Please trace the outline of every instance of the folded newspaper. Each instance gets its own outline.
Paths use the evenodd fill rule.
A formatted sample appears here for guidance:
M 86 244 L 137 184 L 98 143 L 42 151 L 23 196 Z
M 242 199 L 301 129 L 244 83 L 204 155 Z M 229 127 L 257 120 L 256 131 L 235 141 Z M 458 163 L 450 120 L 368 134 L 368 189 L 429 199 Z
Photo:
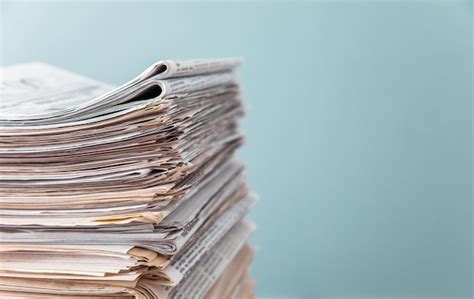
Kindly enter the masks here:
M 239 86 L 234 70 L 241 63 L 238 58 L 176 61 L 168 60 L 156 63 L 134 79 L 117 88 L 46 64 L 34 63 L 3 67 L 1 72 L 0 109 L 0 298 L 253 298 L 255 282 L 247 275 L 254 251 L 247 242 L 256 225 L 243 218 L 257 199 L 247 188 L 243 165 L 234 157 L 234 152 L 244 142 L 237 123 L 244 113 Z

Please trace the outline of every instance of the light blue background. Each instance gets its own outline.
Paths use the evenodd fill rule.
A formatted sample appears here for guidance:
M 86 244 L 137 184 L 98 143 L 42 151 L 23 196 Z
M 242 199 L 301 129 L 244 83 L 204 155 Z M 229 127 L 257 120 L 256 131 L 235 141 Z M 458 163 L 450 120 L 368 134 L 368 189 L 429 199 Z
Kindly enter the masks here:
M 277 2 L 138 3 L 126 2 L 32 3 L 1 3 L 1 64 L 10 64 L 32 61 L 44 61 L 111 83 L 121 83 L 136 75 L 154 61 L 165 58 L 244 56 L 246 61 L 240 71 L 248 113 L 243 125 L 249 139 L 239 154 L 247 164 L 250 184 L 262 197 L 250 216 L 260 225 L 252 241 L 260 247 L 251 271 L 258 281 L 258 294 L 263 297 L 383 296 L 472 297 L 472 6 L 467 2 Z

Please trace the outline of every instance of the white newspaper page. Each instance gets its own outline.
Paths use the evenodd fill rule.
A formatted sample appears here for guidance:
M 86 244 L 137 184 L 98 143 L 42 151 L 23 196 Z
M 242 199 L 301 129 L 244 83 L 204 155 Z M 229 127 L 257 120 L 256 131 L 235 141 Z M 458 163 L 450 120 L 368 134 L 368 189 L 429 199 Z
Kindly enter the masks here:
M 211 250 L 206 256 L 202 258 L 196 266 L 192 270 L 189 276 L 185 277 L 182 282 L 170 291 L 169 297 L 177 299 L 192 298 L 200 298 L 204 296 L 223 272 L 247 241 L 255 228 L 255 224 L 246 220 L 244 220 L 233 228 L 224 239 L 215 246 Z
M 0 119 L 19 118 L 26 118 L 38 115 L 44 115 L 53 114 L 83 104 L 84 102 L 101 95 L 113 89 L 113 86 L 43 63 L 30 63 L 5 67 L 1 69 L 0 94 Z
M 193 244 L 181 255 L 170 263 L 170 265 L 165 268 L 163 272 L 169 277 L 171 286 L 179 283 L 185 275 L 210 249 L 216 245 L 243 216 L 255 199 L 248 197 L 225 213 L 209 226 L 203 234 L 199 236 Z
M 232 69 L 237 67 L 241 64 L 242 60 L 241 58 L 223 58 L 219 59 L 202 59 L 180 60 L 164 60 L 156 63 L 151 66 L 134 80 L 142 80 L 154 76 L 160 79 L 199 75 L 207 73 L 219 72 Z

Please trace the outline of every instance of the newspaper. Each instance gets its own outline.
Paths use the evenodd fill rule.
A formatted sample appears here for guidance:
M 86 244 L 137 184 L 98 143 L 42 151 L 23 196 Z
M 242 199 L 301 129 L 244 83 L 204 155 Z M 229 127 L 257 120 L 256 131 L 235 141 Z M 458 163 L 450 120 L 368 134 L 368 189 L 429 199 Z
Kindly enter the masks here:
M 211 250 L 211 253 L 205 256 L 193 270 L 192 274 L 190 275 L 184 280 L 178 286 L 171 290 L 170 294 L 170 298 L 189 298 L 192 296 L 200 297 L 204 296 L 218 278 L 244 245 L 250 236 L 251 233 L 254 229 L 254 225 L 250 222 L 244 221 L 241 225 L 237 226 L 234 231 L 229 232 L 229 238 L 224 240 Z
M 108 114 L 130 109 L 135 109 L 142 106 L 134 103 L 135 108 L 123 105 L 129 101 L 136 101 L 136 97 L 144 96 L 156 101 L 170 94 L 185 93 L 234 82 L 235 78 L 232 73 L 226 72 L 239 65 L 241 60 L 232 58 L 215 60 L 162 61 L 155 64 L 134 79 L 114 89 L 110 86 L 42 63 L 36 63 L 17 66 L 7 67 L 2 70 L 2 79 L 0 87 L 0 97 L 2 101 L 0 108 L 0 126 L 16 126 L 20 127 L 30 124 L 50 124 L 88 118 L 99 111 L 115 106 L 115 109 L 105 110 Z M 137 104 L 146 104 L 150 101 L 140 99 Z
M 179 283 L 184 276 L 199 260 L 202 256 L 220 240 L 237 221 L 241 219 L 246 211 L 248 211 L 251 206 L 255 201 L 257 197 L 253 196 L 246 201 L 225 213 L 205 230 L 179 257 L 172 261 L 168 267 L 163 271 L 164 275 L 169 281 L 169 285 L 175 285 Z
M 243 219 L 257 198 L 248 189 L 243 165 L 233 155 L 245 139 L 239 129 L 239 120 L 244 114 L 238 79 L 234 70 L 242 62 L 237 57 L 224 59 L 166 60 L 155 63 L 135 78 L 117 87 L 39 62 L 5 67 L 1 69 L 0 95 L 0 298 L 184 298 L 252 296 L 253 283 L 246 277 L 253 251 L 245 244 L 255 226 Z
M 232 262 L 228 265 L 223 273 L 206 293 L 205 298 L 232 298 L 239 290 L 243 285 L 253 257 L 253 250 L 249 245 L 245 245 L 234 258 Z M 243 297 L 237 297 L 240 298 L 245 298 Z
M 220 242 L 214 246 L 199 260 L 193 265 L 185 278 L 176 286 L 162 286 L 158 287 L 155 281 L 147 280 L 142 283 L 148 285 L 150 289 L 156 290 L 155 296 L 159 298 L 202 298 L 209 290 L 237 255 L 249 238 L 251 234 L 255 229 L 255 224 L 247 220 L 243 220 L 232 228 Z

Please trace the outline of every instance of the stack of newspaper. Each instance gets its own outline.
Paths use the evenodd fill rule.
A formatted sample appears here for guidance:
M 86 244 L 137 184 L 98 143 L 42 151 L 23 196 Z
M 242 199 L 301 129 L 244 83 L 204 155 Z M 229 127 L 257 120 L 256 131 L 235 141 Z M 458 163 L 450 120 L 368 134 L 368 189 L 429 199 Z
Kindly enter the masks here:
M 246 275 L 254 253 L 247 243 L 255 225 L 243 218 L 257 198 L 248 190 L 243 172 L 243 166 L 232 154 L 244 141 L 238 127 L 238 120 L 244 113 L 234 69 L 241 63 L 237 58 L 211 60 L 161 61 L 151 66 L 136 78 L 121 86 L 115 87 L 41 63 L 24 64 L 3 68 L 0 98 L 0 298 L 253 298 L 254 281 Z

